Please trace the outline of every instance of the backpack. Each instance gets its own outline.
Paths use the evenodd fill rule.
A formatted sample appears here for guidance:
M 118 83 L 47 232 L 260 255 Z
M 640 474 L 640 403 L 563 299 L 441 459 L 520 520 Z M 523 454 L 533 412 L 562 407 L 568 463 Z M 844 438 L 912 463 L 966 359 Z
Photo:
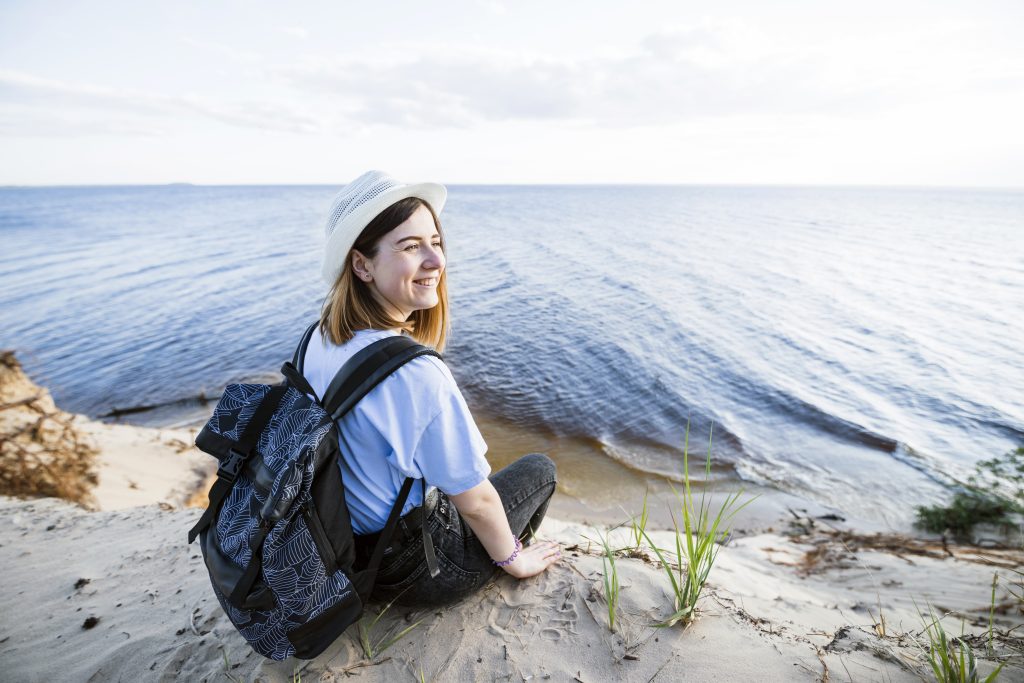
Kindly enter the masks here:
M 386 337 L 357 352 L 337 373 L 320 401 L 302 374 L 303 356 L 317 323 L 308 327 L 290 363 L 282 365 L 282 384 L 228 384 L 209 421 L 196 438 L 196 446 L 218 459 L 217 479 L 209 491 L 209 506 L 188 535 L 190 545 L 199 536 L 202 552 L 217 599 L 236 628 L 257 653 L 273 660 L 316 657 L 361 616 L 371 592 L 384 550 L 388 546 L 414 480 L 406 478 L 365 570 L 355 571 L 355 546 L 340 468 L 337 422 L 368 392 L 405 363 L 420 355 L 442 356 L 404 336 Z M 432 577 L 439 573 L 435 554 L 425 522 L 422 528 L 427 565 Z M 421 479 L 425 501 L 426 483 Z

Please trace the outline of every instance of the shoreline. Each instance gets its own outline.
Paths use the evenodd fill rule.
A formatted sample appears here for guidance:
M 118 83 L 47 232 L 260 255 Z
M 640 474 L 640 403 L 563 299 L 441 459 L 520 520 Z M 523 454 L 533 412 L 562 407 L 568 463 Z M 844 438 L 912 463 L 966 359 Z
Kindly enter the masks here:
M 543 452 L 554 460 L 559 470 L 558 488 L 550 508 L 558 518 L 587 523 L 618 524 L 640 511 L 645 493 L 664 502 L 652 508 L 652 521 L 667 529 L 672 523 L 665 506 L 674 499 L 671 487 L 679 488 L 679 481 L 632 466 L 609 453 L 610 447 L 595 437 L 558 435 L 543 427 L 524 427 L 481 411 L 473 412 L 488 448 L 486 456 L 495 472 L 526 453 Z M 739 516 L 737 530 L 748 532 L 773 528 L 790 516 L 789 509 L 810 511 L 817 515 L 847 516 L 844 512 L 832 505 L 771 486 L 751 483 L 740 478 L 731 467 L 716 467 L 713 460 L 711 484 L 706 490 L 713 503 L 740 491 L 758 498 Z M 197 400 L 161 407 L 143 413 L 131 411 L 116 417 L 87 418 L 90 422 L 117 427 L 151 429 L 176 433 L 179 439 L 191 433 L 190 444 L 209 416 L 217 400 L 208 398 L 205 404 Z M 859 521 L 861 525 L 897 533 L 914 533 L 911 523 L 912 511 L 906 510 L 901 516 Z M 205 456 L 209 461 L 205 474 L 193 494 L 204 501 L 214 470 L 212 457 Z M 692 453 L 691 458 L 692 481 L 703 481 L 704 453 Z

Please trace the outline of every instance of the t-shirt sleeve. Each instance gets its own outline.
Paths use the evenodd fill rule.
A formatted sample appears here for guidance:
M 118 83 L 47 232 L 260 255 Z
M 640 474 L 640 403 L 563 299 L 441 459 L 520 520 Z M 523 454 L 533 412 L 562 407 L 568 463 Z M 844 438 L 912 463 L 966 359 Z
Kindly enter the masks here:
M 454 495 L 461 493 L 483 482 L 490 473 L 491 469 L 485 457 L 487 447 L 458 387 L 451 380 L 439 394 L 440 410 L 423 432 L 415 450 L 414 460 L 429 485 L 435 486 L 445 494 Z
M 383 392 L 377 398 L 369 415 L 372 423 L 387 440 L 392 448 L 388 461 L 402 476 L 423 477 L 427 483 L 450 495 L 461 493 L 481 483 L 492 471 L 485 457 L 487 446 L 450 371 L 440 360 L 426 356 L 411 361 L 382 383 Z

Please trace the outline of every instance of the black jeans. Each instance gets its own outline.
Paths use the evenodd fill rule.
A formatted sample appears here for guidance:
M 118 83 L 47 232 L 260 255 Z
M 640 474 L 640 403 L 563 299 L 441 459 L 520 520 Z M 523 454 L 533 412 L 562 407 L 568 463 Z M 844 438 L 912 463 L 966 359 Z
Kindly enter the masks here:
M 421 530 L 410 531 L 400 524 L 382 562 L 373 593 L 374 600 L 417 606 L 433 606 L 453 602 L 474 592 L 487 583 L 498 570 L 485 549 L 445 494 L 438 491 L 436 504 L 426 523 L 434 545 L 440 571 L 437 577 L 431 577 L 426 567 Z M 545 454 L 534 453 L 522 457 L 488 478 L 499 494 L 512 531 L 524 542 L 528 541 L 543 519 L 556 485 L 556 467 Z

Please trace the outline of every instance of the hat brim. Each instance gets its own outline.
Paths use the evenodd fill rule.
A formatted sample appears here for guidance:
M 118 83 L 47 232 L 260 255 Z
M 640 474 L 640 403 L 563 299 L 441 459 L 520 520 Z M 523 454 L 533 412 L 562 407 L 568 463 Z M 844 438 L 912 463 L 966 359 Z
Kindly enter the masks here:
M 446 203 L 447 191 L 444 186 L 436 183 L 417 183 L 394 188 L 379 195 L 357 208 L 336 225 L 327 241 L 322 267 L 322 276 L 329 285 L 333 285 L 342 272 L 345 261 L 355 241 L 366 226 L 385 209 L 398 201 L 411 197 L 417 197 L 427 202 L 438 216 Z

